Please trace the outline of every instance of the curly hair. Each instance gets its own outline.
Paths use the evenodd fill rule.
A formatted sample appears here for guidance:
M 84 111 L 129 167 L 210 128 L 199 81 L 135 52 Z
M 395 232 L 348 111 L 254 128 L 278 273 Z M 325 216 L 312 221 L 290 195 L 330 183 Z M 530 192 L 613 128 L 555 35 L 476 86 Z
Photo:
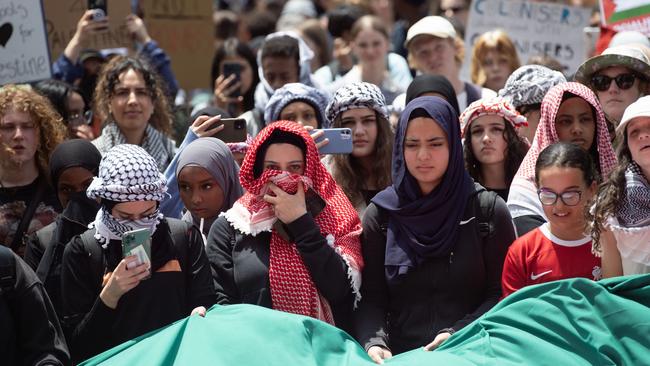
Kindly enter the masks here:
M 505 153 L 505 177 L 507 186 L 509 187 L 521 164 L 529 148 L 528 143 L 517 133 L 512 125 L 504 120 L 504 127 L 503 137 L 507 145 Z M 468 127 L 468 133 L 465 134 L 463 146 L 465 161 L 465 165 L 471 177 L 477 182 L 482 183 L 482 166 L 475 156 L 473 152 L 471 140 L 471 134 Z
M 152 99 L 154 109 L 148 124 L 167 135 L 171 133 L 172 118 L 171 111 L 165 92 L 165 86 L 156 71 L 145 61 L 141 59 L 127 56 L 116 56 L 102 67 L 95 90 L 93 104 L 94 113 L 105 123 L 112 119 L 109 107 L 111 99 L 113 96 L 115 86 L 119 83 L 119 77 L 124 73 L 130 70 L 134 70 L 143 77 L 146 87 L 149 91 Z
M 36 158 L 37 167 L 40 175 L 49 178 L 49 158 L 51 153 L 57 145 L 64 141 L 67 135 L 67 130 L 61 117 L 51 104 L 48 99 L 38 93 L 27 86 L 20 86 L 11 84 L 0 87 L 0 117 L 4 117 L 5 113 L 11 111 L 20 112 L 29 114 L 37 127 L 38 135 Z
M 487 77 L 483 66 L 483 62 L 488 52 L 495 51 L 500 55 L 505 56 L 508 61 L 511 73 L 517 69 L 520 65 L 518 54 L 513 42 L 504 31 L 500 29 L 484 33 L 477 39 L 474 45 L 470 67 L 471 81 L 479 85 L 483 85 L 487 82 Z
M 615 215 L 618 211 L 624 195 L 626 187 L 625 180 L 625 172 L 628 167 L 633 161 L 628 145 L 627 128 L 616 133 L 615 143 L 618 163 L 607 178 L 605 177 L 599 187 L 594 206 L 587 214 L 587 221 L 589 224 L 593 241 L 592 248 L 593 253 L 600 253 L 601 249 L 600 244 L 600 235 L 604 228 L 604 225 L 608 217 Z
M 393 143 L 393 134 L 390 127 L 389 121 L 375 112 L 377 128 L 377 134 L 373 156 L 373 164 L 368 172 L 358 160 L 350 154 L 341 154 L 333 155 L 333 164 L 332 175 L 334 179 L 346 195 L 355 208 L 365 200 L 361 192 L 371 186 L 382 189 L 390 185 L 392 180 L 391 175 L 391 163 Z M 342 123 L 341 114 L 333 121 L 333 128 L 340 128 Z

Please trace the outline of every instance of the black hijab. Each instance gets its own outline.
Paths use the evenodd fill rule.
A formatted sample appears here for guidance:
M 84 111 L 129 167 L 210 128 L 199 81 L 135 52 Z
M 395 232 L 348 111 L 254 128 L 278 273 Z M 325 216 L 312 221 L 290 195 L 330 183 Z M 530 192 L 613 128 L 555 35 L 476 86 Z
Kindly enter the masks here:
M 418 75 L 413 80 L 407 89 L 405 103 L 407 104 L 424 93 L 433 92 L 441 94 L 446 101 L 453 107 L 457 115 L 460 115 L 460 112 L 456 94 L 453 87 L 446 77 L 439 75 Z
M 452 106 L 440 97 L 417 97 L 407 105 L 399 120 L 396 133 L 392 161 L 392 185 L 379 193 L 371 201 L 389 213 L 385 261 L 386 276 L 389 281 L 395 281 L 428 258 L 444 257 L 449 254 L 457 242 L 459 233 L 459 225 L 469 197 L 474 190 L 473 180 L 465 168 L 464 163 L 458 116 Z M 439 185 L 424 197 L 417 181 L 408 170 L 404 158 L 404 140 L 410 120 L 423 114 L 429 116 L 446 132 L 449 149 L 449 160 L 447 169 Z

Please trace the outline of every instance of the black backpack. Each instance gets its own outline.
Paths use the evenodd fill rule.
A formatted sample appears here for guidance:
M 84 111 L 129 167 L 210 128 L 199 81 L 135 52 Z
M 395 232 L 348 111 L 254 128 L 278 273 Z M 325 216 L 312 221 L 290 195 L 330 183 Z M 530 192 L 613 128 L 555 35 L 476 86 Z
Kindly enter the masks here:
M 189 242 L 188 241 L 188 232 L 193 224 L 177 219 L 165 218 L 173 242 L 175 247 L 181 269 L 184 273 L 189 266 L 187 263 Z M 94 230 L 89 230 L 80 235 L 84 248 L 91 260 L 91 265 L 94 278 L 102 278 L 104 274 L 105 260 L 101 247 L 98 243 L 94 236 Z
M 484 239 L 492 237 L 495 231 L 495 225 L 493 219 L 494 213 L 494 209 L 498 196 L 495 192 L 486 190 L 484 187 L 477 183 L 474 183 L 476 191 L 476 198 L 475 200 L 477 205 L 476 212 L 476 216 L 478 224 L 479 236 L 480 238 Z
M 15 286 L 16 276 L 16 263 L 14 255 L 11 249 L 3 245 L 0 245 L 0 297 L 7 296 L 12 293 Z

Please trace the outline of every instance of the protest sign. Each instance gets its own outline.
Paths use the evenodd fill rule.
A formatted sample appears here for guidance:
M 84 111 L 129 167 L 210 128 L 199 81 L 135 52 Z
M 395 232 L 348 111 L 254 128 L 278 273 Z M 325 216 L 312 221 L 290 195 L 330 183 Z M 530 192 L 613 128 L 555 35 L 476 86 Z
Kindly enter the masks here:
M 631 30 L 638 31 L 650 36 L 650 2 L 647 0 L 600 0 L 601 13 L 602 15 L 601 19 L 604 26 L 608 26 L 617 31 L 622 31 Z
M 47 34 L 50 48 L 50 53 L 53 58 L 58 58 L 76 32 L 76 28 L 80 18 L 87 9 L 87 0 L 44 0 L 44 4 Z M 126 28 L 125 21 L 126 16 L 131 12 L 129 0 L 113 0 L 107 2 L 107 14 L 109 21 L 109 29 L 90 38 L 84 47 L 99 50 L 109 48 L 132 47 L 133 41 Z
M 29 82 L 49 78 L 51 74 L 50 61 L 45 30 L 41 0 L 0 0 L 0 85 Z
M 212 21 L 212 2 L 203 0 L 148 0 L 141 3 L 144 13 L 144 18 L 149 34 L 170 57 L 172 64 L 172 69 L 181 87 L 185 89 L 202 88 L 207 88 L 211 85 L 210 72 L 212 60 L 215 51 L 213 46 L 214 28 Z
M 469 80 L 469 67 L 471 62 L 472 48 L 475 41 L 482 33 L 498 29 L 504 30 L 513 41 L 517 50 L 521 63 L 525 64 L 531 56 L 540 55 L 546 55 L 555 58 L 563 65 L 565 74 L 572 74 L 584 60 L 586 54 L 584 28 L 589 25 L 591 9 L 536 1 L 508 0 L 474 0 L 471 6 L 467 29 L 465 35 L 465 57 L 461 74 L 463 79 Z

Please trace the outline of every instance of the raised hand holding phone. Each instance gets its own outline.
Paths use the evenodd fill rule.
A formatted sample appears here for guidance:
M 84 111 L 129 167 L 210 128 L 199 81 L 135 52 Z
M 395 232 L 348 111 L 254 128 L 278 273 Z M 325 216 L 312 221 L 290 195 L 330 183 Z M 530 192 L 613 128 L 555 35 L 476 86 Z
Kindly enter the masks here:
M 131 256 L 122 259 L 110 276 L 106 284 L 103 288 L 100 294 L 100 298 L 105 305 L 112 309 L 116 308 L 121 296 L 137 286 L 142 280 L 148 278 L 150 275 L 150 267 L 148 263 L 142 263 L 130 269 L 126 267 L 130 266 L 138 260 L 135 256 Z

